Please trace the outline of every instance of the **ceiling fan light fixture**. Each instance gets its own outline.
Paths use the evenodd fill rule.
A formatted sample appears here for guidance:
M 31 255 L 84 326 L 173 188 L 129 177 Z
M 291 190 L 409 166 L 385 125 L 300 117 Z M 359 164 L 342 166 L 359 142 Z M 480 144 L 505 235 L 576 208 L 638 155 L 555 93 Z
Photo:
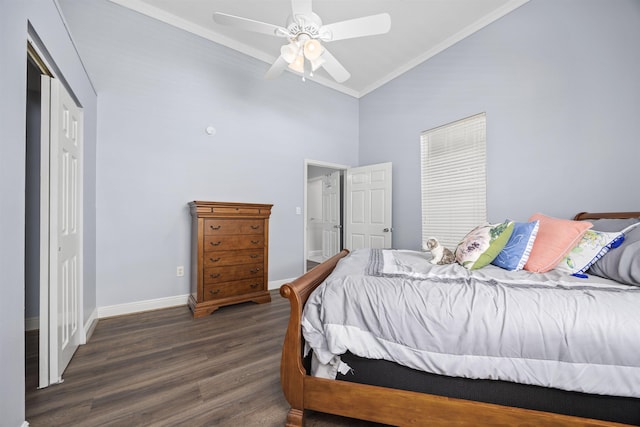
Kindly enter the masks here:
M 319 40 L 315 39 L 308 39 L 304 44 L 304 55 L 307 59 L 311 61 L 315 60 L 320 57 L 324 53 L 324 49 L 322 45 Z
M 300 73 L 304 73 L 304 57 L 303 55 L 299 55 L 287 66 L 291 69 L 295 71 Z
M 294 62 L 299 55 L 299 51 L 300 51 L 299 47 L 296 42 L 292 42 L 288 44 L 281 47 L 281 56 L 286 62 L 290 64 Z
M 324 42 L 328 42 L 387 33 L 390 29 L 391 19 L 389 13 L 383 13 L 336 22 L 327 25 L 323 25 L 321 18 L 312 11 L 312 0 L 291 0 L 292 14 L 288 17 L 286 27 L 219 12 L 215 12 L 213 17 L 216 23 L 223 25 L 229 25 L 252 32 L 285 38 L 289 43 L 281 46 L 280 55 L 272 64 L 265 76 L 269 79 L 274 78 L 283 72 L 288 67 L 292 70 L 302 74 L 305 81 L 305 61 L 309 61 L 311 68 L 309 75 L 310 77 L 317 68 L 322 67 L 336 82 L 341 83 L 349 79 L 351 75 L 337 59 L 323 46 Z

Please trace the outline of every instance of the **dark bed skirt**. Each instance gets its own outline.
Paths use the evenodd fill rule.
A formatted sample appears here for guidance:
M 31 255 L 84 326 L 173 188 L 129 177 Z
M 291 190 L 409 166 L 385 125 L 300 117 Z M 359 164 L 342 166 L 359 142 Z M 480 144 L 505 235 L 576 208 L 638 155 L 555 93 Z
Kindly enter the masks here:
M 640 425 L 640 399 L 632 398 L 588 394 L 494 380 L 478 380 L 455 377 L 449 377 L 422 372 L 387 361 L 364 359 L 348 353 L 342 356 L 342 360 L 352 368 L 352 372 L 345 375 L 339 374 L 337 379 L 347 381 L 432 394 L 450 397 L 523 408 L 636 425 Z

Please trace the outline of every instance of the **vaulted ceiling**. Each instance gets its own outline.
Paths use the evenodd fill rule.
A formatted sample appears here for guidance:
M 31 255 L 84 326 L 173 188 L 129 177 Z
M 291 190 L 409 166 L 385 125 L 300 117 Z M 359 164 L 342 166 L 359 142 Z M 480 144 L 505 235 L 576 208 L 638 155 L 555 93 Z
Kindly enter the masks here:
M 522 5 L 529 0 L 313 0 L 312 9 L 327 24 L 387 12 L 391 18 L 391 30 L 385 34 L 324 43 L 328 50 L 350 73 L 351 77 L 343 83 L 337 83 L 322 69 L 317 70 L 312 79 L 319 83 L 355 97 L 361 97 Z M 285 27 L 292 8 L 291 0 L 110 0 L 115 3 L 244 53 L 265 62 L 265 73 L 280 54 L 280 47 L 288 41 L 282 38 L 243 30 L 229 26 L 217 24 L 212 18 L 216 11 Z

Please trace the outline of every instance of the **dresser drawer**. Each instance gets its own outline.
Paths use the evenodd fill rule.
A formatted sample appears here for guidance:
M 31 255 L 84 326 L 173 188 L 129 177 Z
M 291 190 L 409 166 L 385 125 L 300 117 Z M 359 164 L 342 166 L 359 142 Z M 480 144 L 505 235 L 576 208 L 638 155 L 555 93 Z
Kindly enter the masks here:
M 264 248 L 245 250 L 233 251 L 216 251 L 218 252 L 211 251 L 207 252 L 203 258 L 203 263 L 205 268 L 227 266 L 232 265 L 245 264 L 262 263 L 264 260 Z
M 215 251 L 222 251 L 244 249 L 250 249 L 263 248 L 265 245 L 265 240 L 263 235 L 209 235 L 204 238 L 204 252 Z
M 264 274 L 263 270 L 264 266 L 261 262 L 260 264 L 247 264 L 221 267 L 205 268 L 204 271 L 203 280 L 205 284 L 226 282 L 235 280 L 251 278 L 262 278 Z
M 270 215 L 270 209 L 267 209 L 255 207 L 248 207 L 215 207 L 210 211 L 219 215 L 229 216 L 240 215 Z
M 232 282 L 205 284 L 204 287 L 204 300 L 212 300 L 246 294 L 249 294 L 255 292 L 263 291 L 264 287 L 264 282 L 262 277 L 254 279 L 245 279 Z
M 255 219 L 257 220 L 249 219 L 242 220 L 226 219 L 212 219 L 205 219 L 204 230 L 205 235 L 216 235 L 239 234 L 263 234 L 264 230 L 264 220 Z

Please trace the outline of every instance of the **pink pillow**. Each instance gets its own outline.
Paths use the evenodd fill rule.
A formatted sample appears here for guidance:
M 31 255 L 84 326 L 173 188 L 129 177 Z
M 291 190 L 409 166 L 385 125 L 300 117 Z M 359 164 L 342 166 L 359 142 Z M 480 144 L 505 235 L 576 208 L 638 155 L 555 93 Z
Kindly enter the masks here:
M 540 220 L 539 229 L 531 251 L 530 257 L 524 267 L 525 270 L 541 273 L 549 271 L 559 264 L 566 255 L 579 243 L 586 231 L 592 227 L 591 222 L 559 219 L 537 213 L 529 218 L 529 222 Z

